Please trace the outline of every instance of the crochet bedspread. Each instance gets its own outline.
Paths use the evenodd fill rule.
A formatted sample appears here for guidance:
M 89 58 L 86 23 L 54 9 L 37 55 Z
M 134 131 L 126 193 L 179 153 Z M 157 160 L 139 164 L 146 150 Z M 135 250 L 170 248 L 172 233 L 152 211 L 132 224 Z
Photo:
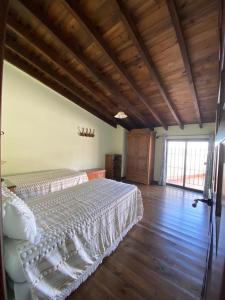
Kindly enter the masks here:
M 18 254 L 20 257 L 25 277 L 29 287 L 29 293 L 27 293 L 29 299 L 52 299 L 57 300 L 64 299 L 94 272 L 105 256 L 108 256 L 117 247 L 119 243 L 131 228 L 135 224 L 142 218 L 143 214 L 142 196 L 138 188 L 134 185 L 127 184 L 106 179 L 98 179 L 61 191 L 32 199 L 28 203 L 36 218 L 40 237 L 35 244 L 23 241 L 17 241 L 16 246 Z M 16 295 L 16 300 L 20 300 Z
M 88 181 L 88 178 L 86 172 L 79 172 L 69 169 L 58 169 L 56 170 L 51 170 L 36 172 L 20 174 L 15 175 L 5 176 L 4 179 L 6 182 L 6 186 L 8 182 L 9 183 L 16 186 L 15 192 L 20 198 L 24 200 L 28 200 L 29 198 L 34 197 L 41 195 L 45 195 L 51 192 L 59 191 Z

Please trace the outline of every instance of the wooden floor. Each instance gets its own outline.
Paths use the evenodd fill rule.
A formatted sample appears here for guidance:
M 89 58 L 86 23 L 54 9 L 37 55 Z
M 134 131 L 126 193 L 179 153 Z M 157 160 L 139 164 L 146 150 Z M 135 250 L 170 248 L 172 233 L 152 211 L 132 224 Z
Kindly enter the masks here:
M 144 186 L 139 186 L 143 194 L 144 210 L 144 219 L 132 229 L 111 256 L 105 259 L 103 263 L 92 276 L 76 291 L 67 299 L 74 300 L 112 300 L 116 299 L 131 300 L 141 300 L 145 299 L 166 300 L 178 299 L 182 300 L 199 299 L 203 275 L 206 254 L 208 221 L 208 208 L 200 203 L 195 210 L 191 205 L 194 198 L 199 198 L 200 194 L 172 187 Z

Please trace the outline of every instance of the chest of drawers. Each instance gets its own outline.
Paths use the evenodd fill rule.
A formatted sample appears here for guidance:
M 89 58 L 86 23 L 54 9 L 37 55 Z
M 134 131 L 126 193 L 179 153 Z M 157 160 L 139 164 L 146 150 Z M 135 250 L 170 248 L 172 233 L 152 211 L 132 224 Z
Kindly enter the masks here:
M 105 173 L 107 172 L 103 169 L 97 168 L 93 169 L 90 169 L 84 170 L 87 174 L 89 180 L 92 180 L 98 178 L 105 178 Z

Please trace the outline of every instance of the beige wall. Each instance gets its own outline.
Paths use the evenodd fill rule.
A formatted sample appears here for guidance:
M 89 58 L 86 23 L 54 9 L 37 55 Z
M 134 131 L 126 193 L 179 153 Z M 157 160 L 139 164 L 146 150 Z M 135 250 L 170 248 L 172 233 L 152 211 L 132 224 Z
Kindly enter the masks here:
M 214 123 L 205 123 L 201 129 L 197 124 L 185 125 L 183 130 L 178 126 L 169 126 L 168 131 L 166 131 L 161 127 L 154 128 L 156 132 L 156 136 L 160 137 L 156 139 L 155 152 L 154 174 L 154 180 L 158 181 L 160 176 L 160 171 L 162 155 L 162 149 L 163 145 L 162 140 L 162 135 L 165 134 L 168 136 L 168 139 L 172 139 L 193 138 L 207 138 L 210 134 L 214 132 L 214 127 L 215 127 Z
M 120 127 L 116 129 L 112 127 L 53 91 L 11 65 L 5 62 L 4 66 L 3 89 L 3 99 L 2 130 L 6 133 L 2 137 L 2 160 L 7 161 L 3 166 L 3 174 L 8 174 L 48 169 L 61 168 L 67 168 L 81 169 L 99 167 L 104 167 L 105 153 L 119 153 L 124 155 L 125 149 L 125 139 L 126 131 Z M 77 130 L 78 126 L 88 128 L 95 129 L 96 134 L 95 138 L 78 137 Z

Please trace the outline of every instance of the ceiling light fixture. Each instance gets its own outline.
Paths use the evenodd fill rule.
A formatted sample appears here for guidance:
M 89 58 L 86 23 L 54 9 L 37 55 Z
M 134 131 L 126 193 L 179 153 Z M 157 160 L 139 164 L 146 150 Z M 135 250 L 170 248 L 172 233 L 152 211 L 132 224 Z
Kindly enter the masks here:
M 128 117 L 123 111 L 119 111 L 114 117 L 118 119 L 123 119 Z

